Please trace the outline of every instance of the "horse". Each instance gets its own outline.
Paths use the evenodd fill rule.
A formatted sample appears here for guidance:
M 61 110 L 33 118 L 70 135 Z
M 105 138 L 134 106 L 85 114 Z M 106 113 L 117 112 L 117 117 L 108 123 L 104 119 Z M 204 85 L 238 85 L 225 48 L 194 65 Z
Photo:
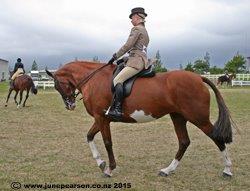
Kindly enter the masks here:
M 159 176 L 167 176 L 174 172 L 190 143 L 186 125 L 188 121 L 195 125 L 209 137 L 218 147 L 224 159 L 225 166 L 223 171 L 223 175 L 232 177 L 231 166 L 232 164 L 225 145 L 232 142 L 232 120 L 227 107 L 219 91 L 213 83 L 208 79 L 192 72 L 184 71 L 176 71 L 157 73 L 153 78 L 137 78 L 133 86 L 131 94 L 124 100 L 123 107 L 123 116 L 120 122 L 127 123 L 141 123 L 155 120 L 164 116 L 170 114 L 179 143 L 179 147 L 174 159 L 168 167 L 164 168 L 159 171 Z M 104 114 L 108 108 L 112 100 L 111 85 L 113 72 L 116 67 L 114 64 L 97 63 L 85 61 L 76 61 L 68 63 L 58 70 L 53 74 L 46 69 L 47 74 L 53 78 L 55 83 L 54 87 L 60 93 L 66 109 L 73 111 L 76 106 L 76 96 L 75 91 L 79 91 L 82 95 L 82 100 L 88 114 L 94 118 L 94 122 L 87 134 L 87 141 L 94 158 L 102 172 L 107 177 L 112 177 L 112 172 L 116 167 L 116 163 L 112 147 L 112 138 L 110 128 L 110 123 L 115 121 Z M 211 87 L 215 94 L 218 105 L 219 115 L 217 120 L 214 125 L 209 120 L 210 95 L 209 91 L 205 83 Z M 101 159 L 101 156 L 94 142 L 94 137 L 100 131 L 108 156 L 109 164 L 107 167 L 105 161 Z
M 231 82 L 232 80 L 236 78 L 236 74 L 232 73 L 234 74 L 228 75 L 224 75 L 220 76 L 217 80 L 217 87 L 220 83 L 221 86 L 224 82 L 227 82 L 227 87 Z
M 14 81 L 14 86 L 12 89 L 10 86 L 9 90 L 5 105 L 6 108 L 8 105 L 8 101 L 13 90 L 16 92 L 14 98 L 15 103 L 16 103 L 18 109 L 20 106 L 22 101 L 23 91 L 26 90 L 26 97 L 22 105 L 24 108 L 26 103 L 26 102 L 29 96 L 30 88 L 33 94 L 37 94 L 37 90 L 31 77 L 25 74 L 22 75 L 17 77 Z M 20 90 L 20 99 L 18 103 L 16 99 L 19 92 Z

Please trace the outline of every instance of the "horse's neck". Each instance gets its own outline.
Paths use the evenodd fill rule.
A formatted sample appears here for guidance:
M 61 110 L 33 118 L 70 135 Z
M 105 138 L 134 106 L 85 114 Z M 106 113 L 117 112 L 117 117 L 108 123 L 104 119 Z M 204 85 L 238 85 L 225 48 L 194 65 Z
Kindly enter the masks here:
M 113 67 L 111 66 L 106 67 L 96 73 L 84 84 L 80 84 L 78 83 L 82 82 L 91 74 L 99 68 L 103 66 L 103 64 L 95 63 L 85 64 L 78 63 L 80 64 L 76 64 L 77 68 L 73 69 L 71 73 L 75 84 L 75 86 L 80 85 L 79 89 L 84 86 L 84 85 L 89 83 L 93 83 L 93 78 L 95 79 L 94 82 L 97 82 L 106 78 L 108 78 L 108 76 L 111 76 L 113 71 Z M 99 79 L 96 79 L 97 78 Z

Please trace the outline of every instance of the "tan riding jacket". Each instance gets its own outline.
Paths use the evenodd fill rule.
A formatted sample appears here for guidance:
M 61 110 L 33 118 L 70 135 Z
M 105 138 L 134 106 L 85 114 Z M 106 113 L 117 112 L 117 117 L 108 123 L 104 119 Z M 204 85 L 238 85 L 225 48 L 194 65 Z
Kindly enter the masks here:
M 126 53 L 128 52 L 129 54 L 129 59 L 126 65 L 137 69 L 142 68 L 141 66 L 142 64 L 144 68 L 148 68 L 149 62 L 148 64 L 147 55 L 147 47 L 149 43 L 149 37 L 146 28 L 141 24 L 138 25 L 133 27 L 131 30 L 129 37 L 127 41 L 120 49 L 116 54 L 117 58 L 121 57 L 122 56 Z

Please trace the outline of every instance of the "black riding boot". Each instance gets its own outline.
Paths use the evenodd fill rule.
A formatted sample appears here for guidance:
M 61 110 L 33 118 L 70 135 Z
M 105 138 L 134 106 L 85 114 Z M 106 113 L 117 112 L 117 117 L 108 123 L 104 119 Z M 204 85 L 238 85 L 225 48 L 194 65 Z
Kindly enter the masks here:
M 124 97 L 123 92 L 123 85 L 120 83 L 118 83 L 115 87 L 115 94 L 113 102 L 112 102 L 113 104 L 110 109 L 107 115 L 112 118 L 118 121 L 122 119 L 122 109 L 123 95 Z

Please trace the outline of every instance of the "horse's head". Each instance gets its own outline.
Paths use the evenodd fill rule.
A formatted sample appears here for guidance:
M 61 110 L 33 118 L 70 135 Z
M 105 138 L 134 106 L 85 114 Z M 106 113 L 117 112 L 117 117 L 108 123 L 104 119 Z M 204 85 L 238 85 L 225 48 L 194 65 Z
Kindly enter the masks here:
M 66 109 L 70 110 L 74 110 L 76 106 L 75 103 L 76 96 L 75 92 L 76 88 L 65 76 L 61 75 L 60 76 L 58 75 L 53 74 L 47 70 L 46 69 L 46 73 L 54 79 L 55 84 L 55 88 L 61 95 L 63 100 L 66 107 Z

